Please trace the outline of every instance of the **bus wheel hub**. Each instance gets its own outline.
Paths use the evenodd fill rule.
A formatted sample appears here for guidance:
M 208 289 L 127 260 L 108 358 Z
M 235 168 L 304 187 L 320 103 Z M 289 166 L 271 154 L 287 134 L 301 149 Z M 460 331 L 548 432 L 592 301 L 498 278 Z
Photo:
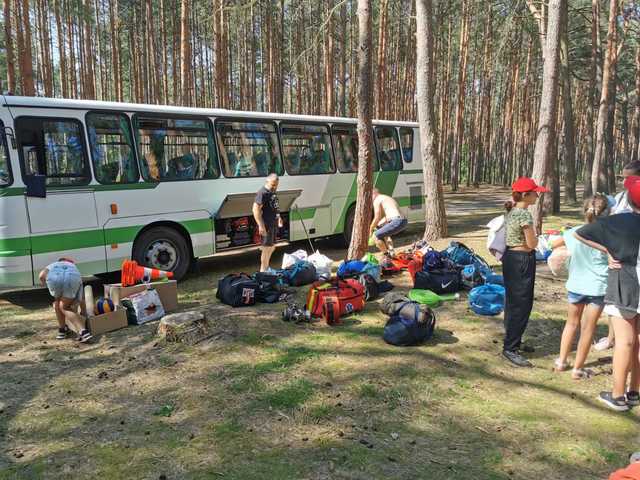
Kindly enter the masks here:
M 170 270 L 175 266 L 177 259 L 177 252 L 174 246 L 170 243 L 166 241 L 157 241 L 150 245 L 147 256 L 148 265 L 154 268 L 164 270 Z

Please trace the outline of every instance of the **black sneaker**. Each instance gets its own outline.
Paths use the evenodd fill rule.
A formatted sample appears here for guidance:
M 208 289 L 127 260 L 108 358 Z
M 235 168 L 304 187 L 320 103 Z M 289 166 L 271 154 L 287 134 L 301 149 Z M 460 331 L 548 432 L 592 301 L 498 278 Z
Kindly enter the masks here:
M 80 333 L 78 337 L 78 341 L 82 343 L 86 343 L 92 339 L 93 338 L 91 333 L 86 329 L 85 329 L 80 332 Z
M 513 351 L 503 350 L 502 355 L 513 364 L 520 367 L 532 367 L 533 365 L 524 357 L 517 351 Z
M 630 408 L 627 403 L 624 395 L 616 398 L 613 397 L 611 392 L 601 392 L 598 398 L 601 402 L 605 404 L 610 408 L 616 411 L 628 411 Z
M 640 393 L 636 391 L 628 391 L 626 394 L 626 404 L 629 406 L 636 406 L 640 405 Z
M 59 327 L 58 332 L 56 336 L 56 340 L 62 340 L 66 339 L 70 332 L 69 328 L 65 326 L 66 327 L 60 328 Z

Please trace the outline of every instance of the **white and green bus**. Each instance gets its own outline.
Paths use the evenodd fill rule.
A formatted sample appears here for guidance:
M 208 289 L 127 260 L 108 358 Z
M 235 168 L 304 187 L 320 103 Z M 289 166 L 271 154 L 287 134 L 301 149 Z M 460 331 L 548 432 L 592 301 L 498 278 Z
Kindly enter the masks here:
M 0 125 L 4 134 L 0 146 L 0 286 L 35 286 L 40 268 L 63 256 L 74 258 L 84 276 L 118 271 L 123 260 L 130 257 L 145 265 L 173 272 L 180 279 L 197 258 L 255 246 L 258 238 L 251 213 L 254 195 L 271 171 L 281 175 L 279 196 L 285 224 L 278 237 L 282 243 L 306 238 L 304 226 L 311 237 L 350 236 L 356 199 L 357 136 L 355 119 L 43 98 L 2 96 L 0 112 Z M 375 184 L 380 191 L 395 197 L 410 221 L 421 221 L 425 211 L 417 123 L 377 121 L 373 124 L 376 149 Z

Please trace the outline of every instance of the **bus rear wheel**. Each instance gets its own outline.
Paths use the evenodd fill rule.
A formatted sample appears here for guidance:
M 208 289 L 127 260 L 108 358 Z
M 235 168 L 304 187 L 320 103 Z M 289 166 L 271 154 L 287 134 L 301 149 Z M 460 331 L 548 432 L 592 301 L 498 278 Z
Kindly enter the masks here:
M 191 264 L 192 259 L 190 249 L 184 237 L 179 232 L 172 228 L 161 226 L 152 228 L 146 231 L 135 241 L 133 251 L 133 258 L 141 265 L 162 270 L 174 272 L 174 279 L 181 280 L 186 274 Z
M 345 219 L 343 232 L 342 236 L 342 240 L 344 247 L 348 248 L 350 244 L 353 232 L 353 228 L 355 217 L 355 205 L 352 205 L 347 212 Z

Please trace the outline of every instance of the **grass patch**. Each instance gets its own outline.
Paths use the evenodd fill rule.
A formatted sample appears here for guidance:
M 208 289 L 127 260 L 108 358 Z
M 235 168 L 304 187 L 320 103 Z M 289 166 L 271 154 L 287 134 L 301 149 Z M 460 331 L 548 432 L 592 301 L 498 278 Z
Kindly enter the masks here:
M 374 384 L 369 383 L 365 383 L 357 386 L 357 394 L 360 398 L 365 399 L 374 399 L 378 398 L 380 393 L 378 389 Z
M 305 402 L 313 395 L 315 388 L 312 383 L 303 379 L 295 380 L 273 391 L 268 393 L 264 396 L 263 401 L 269 406 L 276 409 L 292 409 L 300 406 Z

